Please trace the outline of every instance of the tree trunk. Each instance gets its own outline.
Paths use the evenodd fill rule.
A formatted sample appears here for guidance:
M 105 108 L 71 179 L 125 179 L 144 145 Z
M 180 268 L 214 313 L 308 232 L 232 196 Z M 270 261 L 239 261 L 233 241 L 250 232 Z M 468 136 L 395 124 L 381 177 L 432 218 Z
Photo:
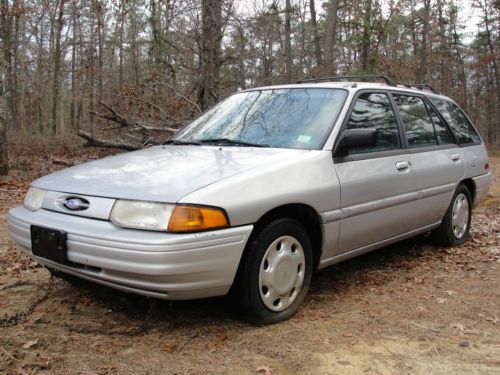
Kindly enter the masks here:
M 6 134 L 7 128 L 7 124 L 3 115 L 2 110 L 6 107 L 3 101 L 4 97 L 4 90 L 3 92 L 4 83 L 2 80 L 2 75 L 0 75 L 0 176 L 9 174 L 8 154 Z M 3 66 L 3 61 L 0 60 L 0 71 L 2 71 L 4 67 Z M 3 16 L 2 19 L 3 22 Z
M 427 56 L 428 54 L 428 37 L 429 29 L 430 7 L 430 0 L 423 0 L 424 7 L 423 8 L 422 25 L 423 23 L 422 34 L 422 40 L 420 52 L 420 62 L 419 69 L 417 75 L 417 81 L 420 82 L 427 83 L 429 78 L 427 74 L 428 70 Z
M 103 68 L 104 40 L 104 8 L 102 4 L 98 1 L 96 1 L 97 26 L 98 44 L 98 101 L 101 101 L 103 96 L 103 87 L 104 75 Z
M 440 77 L 440 91 L 445 94 L 447 93 L 447 89 L 450 85 L 449 71 L 448 66 L 449 59 L 449 55 L 447 47 L 446 31 L 446 27 L 445 20 L 443 14 L 443 4 L 442 0 L 437 0 L 437 5 L 439 28 L 439 37 L 440 61 L 439 65 Z
M 309 3 L 310 10 L 311 16 L 311 23 L 313 31 L 313 36 L 314 50 L 316 62 L 317 66 L 320 67 L 323 65 L 322 53 L 320 44 L 320 40 L 318 31 L 317 22 L 317 18 L 315 6 L 315 0 L 310 0 Z
M 499 117 L 500 111 L 499 107 L 500 105 L 500 70 L 497 63 L 498 56 L 495 52 L 495 48 L 492 39 L 491 25 L 491 21 L 490 16 L 488 10 L 488 5 L 485 1 L 483 9 L 483 20 L 485 25 L 486 35 L 486 40 L 491 58 L 491 64 L 493 69 L 495 86 L 496 98 L 496 103 L 495 107 L 496 113 L 495 119 L 496 117 L 497 121 L 494 121 L 492 125 L 493 129 L 491 131 L 492 133 L 491 146 L 496 147 L 496 131 L 495 127 Z
M 204 110 L 208 108 L 217 102 L 219 95 L 219 75 L 221 60 L 221 50 L 222 30 L 221 19 L 222 13 L 221 0 L 202 0 L 202 32 L 201 69 L 202 83 L 198 95 L 198 100 L 201 107 Z
M 291 35 L 291 17 L 292 9 L 291 5 L 290 0 L 286 0 L 285 13 L 285 36 L 284 34 L 285 40 L 285 83 L 292 83 L 292 58 Z
M 369 65 L 370 46 L 372 30 L 371 29 L 371 20 L 372 4 L 372 0 L 365 0 L 364 16 L 363 29 L 363 33 L 361 47 L 361 68 L 363 72 L 368 73 L 373 69 Z
M 17 127 L 17 123 L 14 96 L 15 87 L 14 72 L 14 64 L 12 44 L 12 22 L 13 18 L 10 12 L 10 5 L 8 0 L 2 0 L 0 17 L 1 23 L 1 36 L 3 44 L 3 54 L 5 77 L 4 85 L 5 89 L 3 93 L 5 102 L 5 116 L 6 126 L 11 129 Z
M 9 172 L 8 153 L 7 144 L 6 130 L 6 126 L 4 118 L 0 115 L 0 176 L 5 175 L 7 175 Z
M 56 135 L 57 131 L 57 116 L 59 100 L 60 81 L 61 59 L 61 35 L 63 26 L 64 18 L 64 7 L 67 0 L 59 0 L 58 16 L 57 18 L 55 34 L 54 64 L 53 87 L 53 95 L 51 117 L 51 134 L 52 136 Z
M 323 73 L 327 75 L 333 75 L 336 73 L 335 58 L 335 47 L 337 36 L 338 4 L 338 0 L 330 0 L 328 7 L 327 14 L 325 36 L 324 50 Z
M 73 3 L 72 16 L 72 33 L 71 46 L 72 50 L 71 61 L 71 94 L 70 117 L 70 124 L 71 130 L 75 130 L 75 123 L 76 101 L 76 36 L 77 32 L 76 21 L 76 5 L 77 4 Z

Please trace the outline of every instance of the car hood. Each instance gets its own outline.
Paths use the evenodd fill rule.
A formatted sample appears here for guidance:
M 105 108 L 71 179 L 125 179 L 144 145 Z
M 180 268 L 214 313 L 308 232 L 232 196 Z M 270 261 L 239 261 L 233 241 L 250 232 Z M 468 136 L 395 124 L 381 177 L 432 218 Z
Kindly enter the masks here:
M 170 145 L 168 146 L 158 146 L 138 151 L 121 154 L 83 164 L 54 173 L 36 180 L 33 186 L 43 189 L 75 194 L 104 197 L 165 202 L 176 202 L 184 196 L 212 183 L 261 166 L 304 155 L 308 150 L 268 148 Z

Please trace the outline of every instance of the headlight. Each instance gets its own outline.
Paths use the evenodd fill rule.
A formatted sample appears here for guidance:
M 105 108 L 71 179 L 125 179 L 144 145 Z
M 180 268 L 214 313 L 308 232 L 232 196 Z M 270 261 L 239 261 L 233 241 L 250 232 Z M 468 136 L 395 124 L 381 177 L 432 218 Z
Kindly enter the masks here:
M 45 196 L 46 191 L 44 190 L 33 187 L 30 187 L 26 195 L 24 202 L 24 207 L 34 211 L 39 210 L 42 206 L 43 200 Z
M 130 228 L 180 233 L 193 232 L 224 228 L 229 226 L 225 212 L 221 209 L 212 207 L 181 205 L 129 200 L 117 200 L 110 215 L 110 220 L 117 225 Z
M 127 200 L 118 200 L 114 205 L 110 216 L 110 220 L 119 226 L 132 228 L 161 231 L 166 231 L 168 226 L 169 220 L 172 212 L 175 206 L 170 204 L 157 203 L 151 202 Z

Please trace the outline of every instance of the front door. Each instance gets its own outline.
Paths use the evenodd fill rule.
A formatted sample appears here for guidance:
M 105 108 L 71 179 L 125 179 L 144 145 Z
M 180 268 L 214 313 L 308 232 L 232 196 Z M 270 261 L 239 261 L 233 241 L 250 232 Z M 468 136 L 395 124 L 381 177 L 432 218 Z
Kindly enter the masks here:
M 396 117 L 393 102 L 388 92 L 361 92 L 354 103 L 344 129 L 372 128 L 377 130 L 377 145 L 369 149 L 351 149 L 348 156 L 335 159 L 335 167 L 339 178 L 341 189 L 340 232 L 336 250 L 337 254 L 361 248 L 408 232 L 417 194 L 416 189 L 416 181 L 411 163 L 411 156 L 405 148 L 401 130 Z

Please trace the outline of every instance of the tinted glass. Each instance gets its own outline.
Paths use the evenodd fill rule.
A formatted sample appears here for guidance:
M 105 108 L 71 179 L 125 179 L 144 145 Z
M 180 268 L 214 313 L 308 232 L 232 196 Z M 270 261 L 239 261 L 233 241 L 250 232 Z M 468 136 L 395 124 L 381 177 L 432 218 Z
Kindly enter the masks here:
M 430 98 L 431 101 L 436 107 L 446 121 L 457 138 L 460 144 L 476 143 L 480 143 L 480 138 L 470 122 L 463 113 L 460 108 L 453 103 L 443 100 L 435 98 Z
M 413 96 L 394 94 L 393 96 L 398 107 L 403 124 L 409 147 L 420 147 L 437 145 L 437 140 L 432 121 L 425 104 L 422 98 Z
M 232 140 L 283 148 L 320 149 L 326 139 L 347 95 L 346 91 L 337 89 L 305 89 L 285 89 L 252 91 L 235 94 L 208 111 L 180 132 L 174 139 L 185 141 L 201 141 L 209 139 L 227 138 Z
M 427 106 L 432 118 L 438 142 L 438 144 L 450 144 L 454 143 L 454 141 L 452 137 L 444 123 L 433 108 L 429 105 L 427 105 Z
M 399 132 L 395 115 L 393 111 L 387 94 L 383 93 L 363 93 L 358 98 L 348 121 L 346 129 L 358 129 L 367 128 L 376 129 L 377 133 L 377 146 L 373 148 L 367 148 L 350 150 L 350 153 L 355 153 L 379 151 L 397 149 L 401 147 L 400 143 Z

